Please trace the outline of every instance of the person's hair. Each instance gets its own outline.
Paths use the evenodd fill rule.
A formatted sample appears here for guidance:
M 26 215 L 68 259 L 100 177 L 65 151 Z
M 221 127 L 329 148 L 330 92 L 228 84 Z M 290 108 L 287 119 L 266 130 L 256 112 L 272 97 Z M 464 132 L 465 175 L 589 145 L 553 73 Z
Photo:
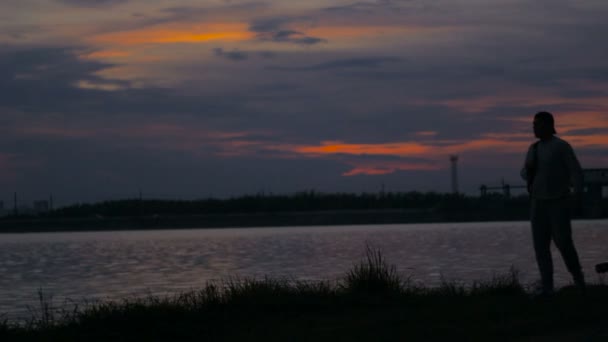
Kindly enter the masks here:
M 541 112 L 536 113 L 535 118 L 542 121 L 547 123 L 548 124 L 552 127 L 553 134 L 555 134 L 556 133 L 554 119 L 553 115 L 549 112 L 545 111 L 541 111 Z

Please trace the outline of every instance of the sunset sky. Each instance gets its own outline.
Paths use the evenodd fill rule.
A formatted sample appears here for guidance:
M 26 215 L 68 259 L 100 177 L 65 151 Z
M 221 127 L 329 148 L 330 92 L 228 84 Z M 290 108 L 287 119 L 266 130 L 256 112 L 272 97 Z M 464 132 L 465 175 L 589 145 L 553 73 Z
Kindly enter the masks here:
M 391 191 L 450 191 L 449 155 L 460 155 L 460 190 L 474 195 L 481 184 L 498 185 L 502 179 L 512 184 L 521 184 L 518 174 L 527 148 L 532 142 L 532 116 L 539 110 L 549 110 L 556 116 L 558 135 L 571 143 L 585 168 L 608 167 L 608 3 L 604 0 L 410 0 L 346 1 L 134 0 L 22 0 L 0 2 L 0 199 L 8 206 L 16 190 L 23 202 L 44 199 L 52 193 L 59 205 L 138 196 L 140 188 L 144 197 L 185 199 L 235 196 L 260 192 L 287 193 L 310 189 L 325 192 L 378 191 L 382 186 Z

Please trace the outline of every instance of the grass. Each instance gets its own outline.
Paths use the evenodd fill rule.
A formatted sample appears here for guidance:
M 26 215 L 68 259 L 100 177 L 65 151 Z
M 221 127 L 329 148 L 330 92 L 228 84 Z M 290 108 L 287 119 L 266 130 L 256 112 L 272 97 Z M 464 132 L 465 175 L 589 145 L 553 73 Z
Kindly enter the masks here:
M 552 299 L 536 300 L 531 298 L 515 272 L 470 285 L 447 282 L 436 288 L 421 287 L 400 276 L 379 251 L 368 248 L 366 257 L 339 281 L 302 282 L 290 279 L 234 279 L 219 283 L 208 283 L 199 290 L 168 297 L 131 298 L 118 301 L 73 304 L 56 307 L 39 292 L 40 306 L 28 321 L 19 324 L 0 318 L 0 341 L 309 341 L 490 341 L 608 341 L 608 285 L 592 285 L 584 297 L 571 288 L 561 289 Z

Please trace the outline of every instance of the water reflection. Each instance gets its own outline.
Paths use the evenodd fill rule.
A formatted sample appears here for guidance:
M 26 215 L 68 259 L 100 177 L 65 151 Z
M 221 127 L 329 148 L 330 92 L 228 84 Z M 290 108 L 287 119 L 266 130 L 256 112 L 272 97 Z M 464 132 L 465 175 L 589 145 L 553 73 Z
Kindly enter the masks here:
M 518 269 L 524 283 L 537 279 L 528 222 L 512 223 L 486 223 L 289 228 L 104 232 L 34 234 L 0 234 L 0 312 L 23 313 L 26 305 L 34 305 L 38 288 L 54 296 L 57 303 L 68 297 L 72 299 L 117 298 L 146 294 L 168 294 L 200 287 L 207 281 L 225 279 L 229 277 L 290 277 L 307 280 L 338 279 L 362 257 L 367 243 L 381 249 L 390 262 L 396 264 L 399 272 L 431 287 L 440 284 L 443 279 L 469 281 L 487 279 L 493 275 L 508 272 L 512 265 Z M 590 274 L 595 263 L 608 260 L 608 221 L 574 222 L 574 234 L 584 268 Z M 556 258 L 556 283 L 561 285 L 569 283 L 569 276 L 561 260 Z

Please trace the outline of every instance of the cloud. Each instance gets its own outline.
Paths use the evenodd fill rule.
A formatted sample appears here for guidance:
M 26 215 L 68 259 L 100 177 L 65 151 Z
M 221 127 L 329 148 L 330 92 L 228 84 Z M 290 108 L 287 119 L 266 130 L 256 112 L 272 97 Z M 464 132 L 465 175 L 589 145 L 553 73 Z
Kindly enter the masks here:
M 566 133 L 570 136 L 576 136 L 580 135 L 584 136 L 593 135 L 608 135 L 608 125 L 607 127 L 595 128 L 578 129 L 570 130 Z
M 494 179 L 515 174 L 533 137 L 530 131 L 532 114 L 543 108 L 555 113 L 559 131 L 589 161 L 604 161 L 595 152 L 607 145 L 607 45 L 602 43 L 607 5 L 599 5 L 592 11 L 573 3 L 546 7 L 530 2 L 498 0 L 494 4 L 474 0 L 465 7 L 449 1 L 385 1 L 361 2 L 322 9 L 317 1 L 304 7 L 274 2 L 249 7 L 216 2 L 198 7 L 163 8 L 161 2 L 131 2 L 125 16 L 104 17 L 101 11 L 85 11 L 54 5 L 41 8 L 65 11 L 65 18 L 86 12 L 86 21 L 52 23 L 59 14 L 34 12 L 36 20 L 1 25 L 3 33 L 23 34 L 10 50 L 3 44 L 0 55 L 0 151 L 18 156 L 21 163 L 11 163 L 20 180 L 9 186 L 33 190 L 44 187 L 45 172 L 52 175 L 49 181 L 71 188 L 70 179 L 80 178 L 72 189 L 73 197 L 106 189 L 118 191 L 144 177 L 150 189 L 156 186 L 185 195 L 200 186 L 218 195 L 259 190 L 267 174 L 275 175 L 277 189 L 322 188 L 356 191 L 388 179 L 404 185 L 403 190 L 427 188 L 441 191 L 442 169 L 449 169 L 448 154 L 459 153 L 472 190 L 482 178 Z M 230 40 L 204 33 L 239 33 Z M 79 48 L 49 47 L 60 43 L 81 44 Z M 84 27 L 77 40 L 65 31 L 79 32 Z M 119 2 L 98 2 L 94 6 L 111 5 Z M 128 15 L 135 12 L 145 15 L 134 19 Z M 246 170 L 256 169 L 250 181 Z M 160 57 L 152 62 L 140 57 Z
M 398 4 L 398 2 L 389 0 L 382 0 L 375 2 L 358 2 L 344 5 L 336 6 L 332 6 L 323 8 L 320 10 L 332 13 L 338 13 L 342 15 L 355 14 L 364 14 L 368 15 L 372 13 L 376 12 L 380 10 L 389 10 L 393 11 L 400 12 L 402 8 Z M 408 1 L 407 4 L 411 6 L 416 1 Z
M 84 103 L 91 103 L 100 97 L 98 91 L 84 91 L 85 88 L 107 91 L 112 89 L 127 89 L 131 86 L 129 81 L 104 79 L 96 74 L 101 71 L 114 65 L 112 64 L 91 60 L 84 60 L 79 58 L 79 50 L 72 48 L 37 48 L 31 49 L 8 51 L 0 51 L 0 86 L 3 90 L 0 94 L 0 107 L 25 109 L 37 112 L 49 112 L 71 108 L 75 108 Z
M 277 30 L 279 31 L 266 32 L 260 33 L 256 36 L 258 40 L 265 41 L 269 41 L 281 43 L 285 42 L 304 45 L 312 45 L 324 42 L 327 40 L 320 38 L 316 37 L 308 36 L 304 33 L 298 31 L 290 30 Z
M 175 24 L 160 25 L 138 29 L 122 31 L 100 34 L 90 38 L 90 41 L 96 44 L 109 44 L 114 45 L 129 46 L 149 44 L 201 43 L 212 41 L 243 41 L 251 39 L 251 33 L 246 30 L 246 25 L 239 23 L 210 22 L 202 25 L 185 23 L 186 24 Z
M 336 69 L 351 69 L 372 68 L 376 68 L 388 63 L 393 63 L 401 61 L 403 60 L 398 57 L 366 57 L 362 58 L 341 59 L 325 62 L 309 66 L 295 67 L 267 67 L 270 69 L 285 71 L 320 71 Z
M 274 32 L 279 31 L 288 24 L 302 19 L 301 18 L 283 17 L 273 17 L 271 18 L 266 18 L 256 19 L 251 22 L 249 26 L 250 31 L 259 33 Z
M 244 22 L 250 19 L 251 15 L 259 11 L 265 11 L 271 6 L 265 2 L 257 2 L 235 3 L 222 2 L 220 5 L 215 4 L 198 6 L 184 6 L 160 7 L 154 12 L 141 13 L 137 12 L 133 14 L 138 19 L 121 25 L 123 29 L 140 29 L 158 25 L 174 23 L 193 23 L 197 24 L 203 22 L 215 22 L 220 18 L 226 19 L 232 22 Z
M 0 74 L 9 79 L 34 80 L 44 80 L 66 84 L 78 79 L 86 75 L 87 78 L 94 78 L 94 73 L 114 65 L 97 61 L 82 61 L 77 58 L 78 50 L 74 48 L 32 48 L 27 49 L 0 51 Z
M 247 51 L 236 49 L 231 51 L 227 51 L 219 47 L 212 50 L 215 56 L 223 58 L 229 60 L 238 62 L 239 61 L 244 61 L 249 59 L 252 57 L 258 57 L 264 59 L 271 59 L 277 57 L 277 53 L 270 51 Z
M 111 6 L 120 4 L 128 2 L 130 0 L 54 0 L 62 3 L 74 6 L 85 7 L 100 7 Z
M 269 18 L 256 19 L 249 24 L 249 31 L 256 33 L 256 38 L 261 41 L 268 41 L 282 43 L 291 43 L 303 45 L 313 45 L 325 42 L 327 42 L 327 40 L 317 37 L 309 36 L 305 33 L 299 30 L 295 30 L 290 28 L 294 23 L 311 21 L 311 19 L 307 17 L 273 17 Z
M 246 60 L 249 58 L 249 54 L 246 52 L 236 50 L 234 51 L 226 51 L 221 48 L 215 48 L 213 51 L 216 56 L 225 58 L 229 60 L 235 61 L 239 61 Z

